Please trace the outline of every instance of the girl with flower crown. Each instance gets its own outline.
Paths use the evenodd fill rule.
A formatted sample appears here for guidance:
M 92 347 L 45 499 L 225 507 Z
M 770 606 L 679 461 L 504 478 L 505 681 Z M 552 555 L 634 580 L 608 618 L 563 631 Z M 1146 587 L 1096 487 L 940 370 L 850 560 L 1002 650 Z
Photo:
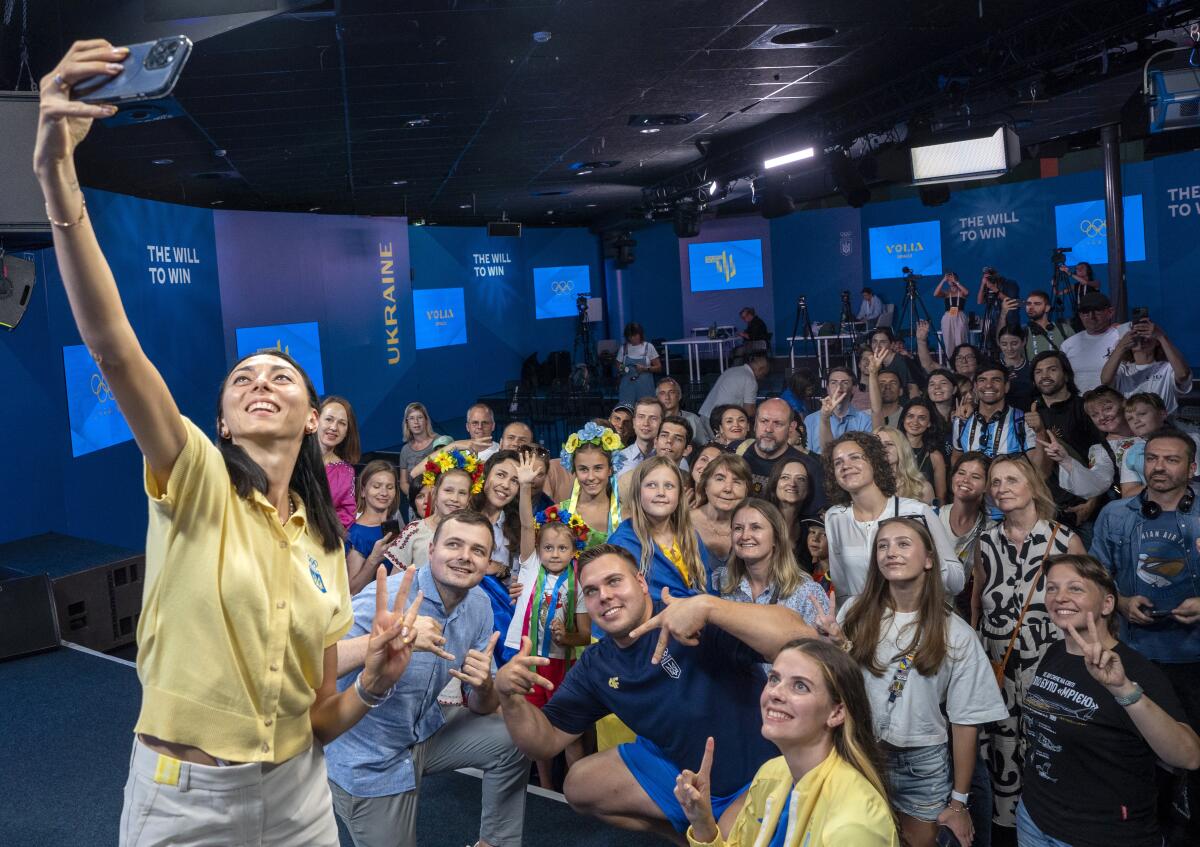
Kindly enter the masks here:
M 563 467 L 572 472 L 575 478 L 570 498 L 559 503 L 559 509 L 580 517 L 590 530 L 585 547 L 591 547 L 604 542 L 620 523 L 620 511 L 613 481 L 619 468 L 620 455 L 623 445 L 620 436 L 613 430 L 596 422 L 590 422 L 569 437 L 563 447 L 560 457 Z
M 430 545 L 438 525 L 445 517 L 467 507 L 471 495 L 482 490 L 482 465 L 472 453 L 454 450 L 435 454 L 429 457 L 422 468 L 414 468 L 414 474 L 421 472 L 420 482 L 424 486 L 432 488 L 425 515 L 407 524 L 393 543 L 388 546 L 383 554 L 384 563 L 393 568 L 403 569 L 414 565 L 419 567 L 428 563 Z
M 520 650 L 523 638 L 530 641 L 530 655 L 548 658 L 550 663 L 538 669 L 539 674 L 555 684 L 550 690 L 536 686 L 525 698 L 541 709 L 562 681 L 570 665 L 574 647 L 582 647 L 590 643 L 590 619 L 576 582 L 575 561 L 578 552 L 586 546 L 589 528 L 580 516 L 553 505 L 534 516 L 532 504 L 537 468 L 532 461 L 521 462 L 517 473 L 521 522 L 519 576 L 516 581 L 522 586 L 505 639 L 505 647 L 513 651 Z M 543 788 L 552 789 L 552 759 L 537 760 L 539 783 Z M 568 767 L 584 754 L 582 743 L 577 739 L 565 750 Z

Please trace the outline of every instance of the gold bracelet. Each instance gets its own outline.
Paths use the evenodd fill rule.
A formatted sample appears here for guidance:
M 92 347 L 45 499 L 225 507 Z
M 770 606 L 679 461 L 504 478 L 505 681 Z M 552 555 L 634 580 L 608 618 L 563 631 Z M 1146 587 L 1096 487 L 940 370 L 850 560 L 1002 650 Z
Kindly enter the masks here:
M 48 220 L 54 228 L 67 229 L 77 226 L 82 223 L 86 214 L 86 200 L 81 200 L 81 210 L 77 220 L 73 222 L 62 222 L 54 220 L 50 213 L 48 203 L 45 204 L 46 214 Z

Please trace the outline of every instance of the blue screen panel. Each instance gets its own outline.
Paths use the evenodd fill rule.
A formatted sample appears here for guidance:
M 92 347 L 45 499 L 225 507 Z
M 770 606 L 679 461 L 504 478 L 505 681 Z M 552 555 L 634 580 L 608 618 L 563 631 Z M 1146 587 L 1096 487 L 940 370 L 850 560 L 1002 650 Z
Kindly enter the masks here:
M 533 268 L 534 292 L 537 319 L 569 317 L 576 317 L 578 313 L 576 302 L 577 296 L 590 294 L 590 270 L 588 266 L 578 266 Z
M 266 350 L 279 350 L 288 354 L 302 366 L 312 381 L 319 396 L 324 396 L 323 370 L 318 325 L 316 322 L 262 326 L 236 329 L 238 359 L 250 354 Z
M 1107 244 L 1107 228 L 1105 204 L 1103 199 L 1055 206 L 1056 245 L 1071 249 L 1066 258 L 1069 264 L 1084 261 L 1094 265 L 1108 263 Z M 1145 242 L 1142 194 L 1123 197 L 1126 261 L 1145 261 Z
M 891 279 L 903 277 L 906 266 L 919 276 L 940 276 L 942 272 L 942 258 L 939 220 L 869 228 L 869 241 L 870 274 L 872 279 Z
M 760 239 L 688 244 L 690 290 L 694 292 L 755 288 L 762 288 L 764 284 L 762 260 L 762 244 Z
M 107 384 L 90 353 L 84 345 L 63 346 L 63 357 L 71 437 L 72 455 L 76 457 L 130 440 L 133 436 Z
M 412 291 L 413 301 L 416 350 L 463 344 L 468 342 L 465 314 L 464 292 L 462 288 L 420 289 Z

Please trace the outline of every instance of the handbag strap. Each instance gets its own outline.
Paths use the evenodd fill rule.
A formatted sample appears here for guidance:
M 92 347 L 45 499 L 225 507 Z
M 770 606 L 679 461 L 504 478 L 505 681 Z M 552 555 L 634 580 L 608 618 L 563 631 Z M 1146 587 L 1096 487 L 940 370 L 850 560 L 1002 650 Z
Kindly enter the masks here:
M 1055 522 L 1037 571 L 1035 574 L 1015 625 L 1004 654 L 997 668 L 997 680 L 1001 677 L 1013 650 L 1022 625 L 1035 593 L 1037 582 L 1044 568 L 1045 559 L 1052 549 L 1055 538 L 1058 533 L 1061 523 Z

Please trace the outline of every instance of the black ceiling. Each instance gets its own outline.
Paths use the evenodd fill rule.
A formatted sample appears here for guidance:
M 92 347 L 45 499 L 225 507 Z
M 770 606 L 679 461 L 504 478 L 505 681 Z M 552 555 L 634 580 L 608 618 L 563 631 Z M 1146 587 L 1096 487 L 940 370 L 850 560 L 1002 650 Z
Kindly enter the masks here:
M 198 43 L 175 94 L 183 115 L 146 124 L 99 128 L 81 151 L 81 173 L 89 185 L 176 202 L 239 208 L 407 215 L 449 225 L 509 217 L 529 223 L 611 224 L 644 212 L 649 188 L 669 195 L 699 178 L 745 176 L 764 152 L 782 151 L 809 141 L 848 146 L 917 116 L 936 124 L 989 119 L 1015 123 L 1025 145 L 1110 122 L 1133 91 L 1143 57 L 1135 44 L 1191 12 L 1189 3 L 1150 15 L 1146 0 L 598 0 L 342 0 L 320 3 L 285 0 L 46 0 L 28 9 L 33 72 L 45 73 L 72 37 L 101 34 L 122 43 L 165 31 L 189 32 Z M 0 85 L 15 85 L 21 0 L 0 38 Z M 694 122 L 646 134 L 630 124 L 631 114 L 698 113 Z M 768 37 L 802 26 L 830 27 L 833 34 L 806 46 L 774 47 Z M 617 164 L 580 175 L 571 165 L 596 160 Z M 257 13 L 259 20 L 219 33 L 256 15 L 221 19 L 221 12 Z M 101 6 L 113 31 L 94 32 Z M 1114 49 L 1107 62 L 1096 57 L 1105 45 Z

